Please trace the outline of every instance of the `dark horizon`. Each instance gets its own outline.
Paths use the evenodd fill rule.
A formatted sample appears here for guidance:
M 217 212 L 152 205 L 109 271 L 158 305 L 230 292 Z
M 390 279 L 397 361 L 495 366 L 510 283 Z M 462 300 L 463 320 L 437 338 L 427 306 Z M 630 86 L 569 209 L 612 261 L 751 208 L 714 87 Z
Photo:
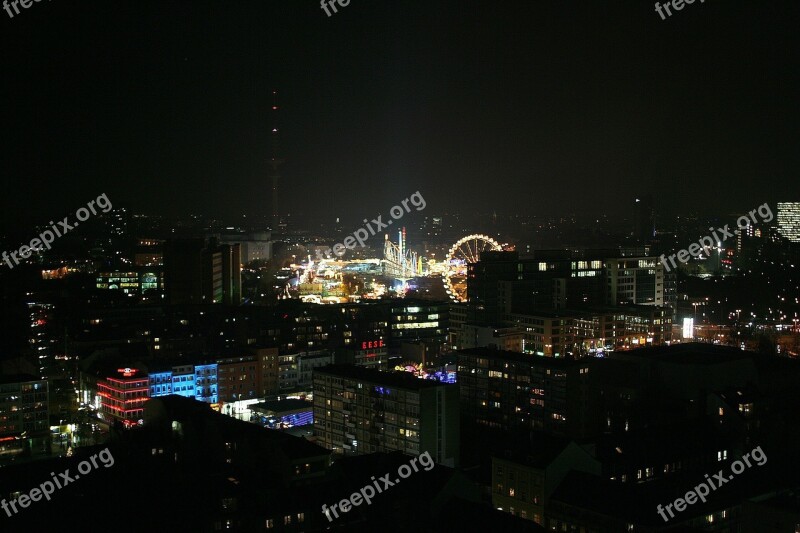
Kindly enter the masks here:
M 128 1 L 109 5 L 92 1 L 74 5 L 61 2 L 38 3 L 11 19 L 1 12 L 4 72 L 6 192 L 3 205 L 5 227 L 24 221 L 35 225 L 70 212 L 101 193 L 135 211 L 175 215 L 193 212 L 223 217 L 269 213 L 270 204 L 268 173 L 271 90 L 280 90 L 283 165 L 280 203 L 290 212 L 338 216 L 361 209 L 365 216 L 386 210 L 415 191 L 422 191 L 432 212 L 535 212 L 544 214 L 617 212 L 637 195 L 653 194 L 658 213 L 704 212 L 721 213 L 749 210 L 764 202 L 797 200 L 797 89 L 797 3 L 698 2 L 662 21 L 648 2 L 623 4 L 526 2 L 498 6 L 445 2 L 429 5 L 355 3 L 328 18 L 317 3 L 161 3 L 150 9 Z

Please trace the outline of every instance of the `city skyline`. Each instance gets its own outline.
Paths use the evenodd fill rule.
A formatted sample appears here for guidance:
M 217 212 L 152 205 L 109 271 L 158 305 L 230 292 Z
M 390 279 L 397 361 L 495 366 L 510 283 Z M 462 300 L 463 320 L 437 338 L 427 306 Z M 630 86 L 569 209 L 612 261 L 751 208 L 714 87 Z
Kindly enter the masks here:
M 797 533 L 800 527 L 800 195 L 797 138 L 800 50 L 797 2 L 708 1 L 508 0 L 502 2 L 318 0 L 0 1 L 3 193 L 0 208 L 0 531 L 68 531 L 390 532 Z

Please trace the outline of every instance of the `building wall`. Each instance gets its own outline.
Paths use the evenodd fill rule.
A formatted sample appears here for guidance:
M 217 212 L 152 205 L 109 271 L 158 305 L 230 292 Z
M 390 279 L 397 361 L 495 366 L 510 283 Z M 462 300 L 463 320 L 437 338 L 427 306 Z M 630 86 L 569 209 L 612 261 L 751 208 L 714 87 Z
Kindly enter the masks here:
M 486 426 L 503 429 L 520 428 L 542 430 L 555 435 L 584 438 L 595 433 L 600 426 L 598 401 L 589 379 L 592 360 L 576 361 L 560 360 L 485 349 L 458 351 L 458 381 L 460 389 L 461 409 L 464 416 Z
M 199 365 L 195 366 L 195 399 L 207 403 L 217 403 L 218 399 L 218 364 L 208 364 L 206 365 Z
M 259 396 L 264 397 L 277 395 L 279 391 L 279 353 L 278 348 L 258 348 L 253 350 L 253 354 L 256 358 L 260 374 L 259 390 Z
M 379 372 L 371 379 L 348 377 L 320 370 L 314 373 L 314 433 L 320 444 L 340 454 L 351 455 L 379 452 L 401 451 L 410 455 L 416 455 L 428 451 L 437 463 L 456 467 L 459 457 L 459 410 L 457 385 L 427 385 L 422 387 L 404 388 L 383 381 Z
M 24 432 L 34 433 L 49 432 L 49 409 L 48 382 L 43 380 L 25 381 L 0 383 L 0 438 L 20 435 Z
M 231 402 L 240 400 L 257 398 L 261 389 L 261 368 L 256 356 L 237 357 L 218 360 L 218 389 L 220 402 Z
M 522 328 L 512 327 L 497 327 L 468 324 L 462 325 L 462 332 L 459 336 L 460 340 L 460 349 L 476 348 L 481 347 L 491 347 L 501 350 L 523 352 L 523 342 L 526 338 L 525 334 Z
M 777 225 L 779 234 L 787 239 L 791 242 L 800 242 L 800 202 L 779 202 L 777 205 Z
M 542 524 L 544 515 L 544 481 L 545 475 L 544 470 L 509 460 L 492 457 L 492 502 L 494 507 L 510 514 Z
M 149 382 L 147 376 L 136 376 L 136 370 L 130 371 L 126 368 L 126 372 L 120 371 L 117 376 L 104 378 L 98 381 L 98 394 L 101 399 L 101 413 L 104 419 L 110 422 L 122 422 L 128 425 L 136 425 L 143 417 L 143 405 L 149 398 Z

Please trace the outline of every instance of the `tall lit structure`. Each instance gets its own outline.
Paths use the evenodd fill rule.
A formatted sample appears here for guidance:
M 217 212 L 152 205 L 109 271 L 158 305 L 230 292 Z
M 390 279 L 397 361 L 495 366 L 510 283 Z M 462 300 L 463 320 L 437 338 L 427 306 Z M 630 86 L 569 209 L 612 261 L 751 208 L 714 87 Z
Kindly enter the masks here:
M 387 275 L 402 282 L 404 288 L 407 281 L 422 274 L 422 263 L 416 252 L 412 252 L 406 249 L 406 230 L 404 226 L 398 233 L 398 244 L 396 245 L 389 240 L 388 233 L 385 237 L 384 258 L 385 271 Z
M 652 240 L 655 234 L 655 227 L 654 204 L 652 195 L 648 194 L 640 198 L 636 198 L 635 203 L 633 216 L 634 220 L 633 233 L 634 239 L 641 244 L 647 244 Z
M 777 207 L 778 211 L 777 215 L 778 233 L 792 242 L 800 242 L 800 202 L 778 202 Z
M 272 203 L 272 227 L 273 231 L 278 229 L 280 224 L 280 217 L 278 203 L 278 191 L 280 174 L 279 169 L 284 161 L 280 156 L 279 130 L 278 119 L 279 108 L 277 91 L 272 91 L 273 100 L 271 108 L 272 126 L 270 135 L 271 143 L 270 175 Z

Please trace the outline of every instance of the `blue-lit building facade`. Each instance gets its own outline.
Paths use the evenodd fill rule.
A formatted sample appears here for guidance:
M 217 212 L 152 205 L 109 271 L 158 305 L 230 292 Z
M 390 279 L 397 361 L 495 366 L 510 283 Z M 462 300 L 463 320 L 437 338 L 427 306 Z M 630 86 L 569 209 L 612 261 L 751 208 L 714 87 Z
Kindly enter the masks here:
M 172 394 L 172 370 L 167 371 L 155 372 L 150 372 L 148 376 L 149 388 L 149 396 L 152 397 L 166 396 Z
M 150 398 L 172 395 L 172 394 L 196 399 L 208 403 L 218 403 L 217 381 L 218 377 L 218 363 L 213 364 L 176 366 L 169 370 L 153 371 L 149 373 L 148 380 Z
M 208 403 L 218 403 L 217 381 L 218 377 L 218 364 L 213 364 L 199 365 L 195 366 L 195 399 Z

